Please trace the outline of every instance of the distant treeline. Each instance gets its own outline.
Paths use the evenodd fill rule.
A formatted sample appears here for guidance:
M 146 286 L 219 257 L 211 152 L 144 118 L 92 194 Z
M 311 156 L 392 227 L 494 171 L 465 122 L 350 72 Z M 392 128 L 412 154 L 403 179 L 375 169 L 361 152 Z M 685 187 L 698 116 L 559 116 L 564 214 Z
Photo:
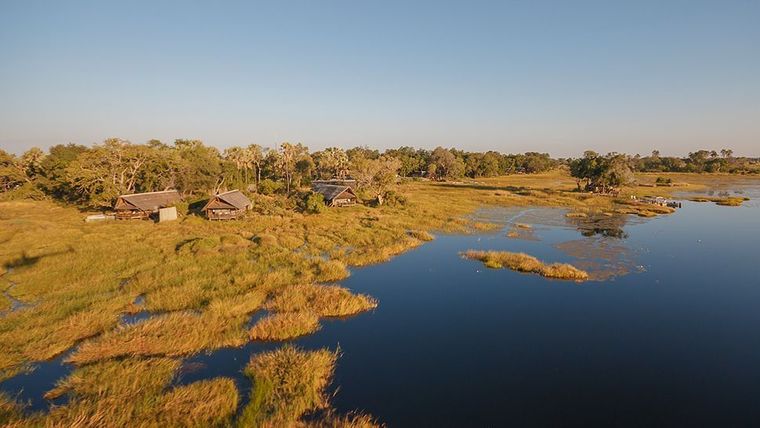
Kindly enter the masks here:
M 546 153 L 504 154 L 493 151 L 483 152 L 468 152 L 440 147 L 430 150 L 402 147 L 381 152 L 363 146 L 345 150 L 335 147 L 313 152 L 301 144 L 282 143 L 277 149 L 268 149 L 255 144 L 247 147 L 231 147 L 222 152 L 197 140 L 179 139 L 168 145 L 154 139 L 142 145 L 114 138 L 90 147 L 74 144 L 52 146 L 47 153 L 34 147 L 17 157 L 0 149 L 0 193 L 22 197 L 47 197 L 88 206 L 109 206 L 119 194 L 175 189 L 186 195 L 208 195 L 224 189 L 238 188 L 265 194 L 289 194 L 317 179 L 344 178 L 350 177 L 358 180 L 362 191 L 379 200 L 397 177 L 422 177 L 434 180 L 456 180 L 464 177 L 477 178 L 519 173 L 539 173 L 565 165 L 572 168 L 577 159 L 553 159 Z M 760 167 L 757 159 L 733 157 L 730 150 L 713 151 L 699 150 L 684 158 L 660 156 L 656 151 L 647 157 L 610 154 L 617 163 L 624 162 L 632 171 L 757 173 Z

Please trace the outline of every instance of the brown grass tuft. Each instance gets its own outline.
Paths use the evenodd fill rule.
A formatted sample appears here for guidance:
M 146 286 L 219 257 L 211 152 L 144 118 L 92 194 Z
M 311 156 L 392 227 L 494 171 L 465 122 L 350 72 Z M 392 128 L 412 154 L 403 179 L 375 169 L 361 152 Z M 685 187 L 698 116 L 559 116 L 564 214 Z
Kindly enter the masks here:
M 278 313 L 269 315 L 259 320 L 251 329 L 248 336 L 253 340 L 268 340 L 273 341 L 286 340 L 305 335 L 310 334 L 320 329 L 319 318 L 317 315 L 311 312 L 288 312 L 284 313 Z
M 313 351 L 304 351 L 287 345 L 279 349 L 254 355 L 246 368 L 245 373 L 253 379 L 254 385 L 250 403 L 245 408 L 239 422 L 240 426 L 293 426 L 305 413 L 328 407 L 328 399 L 325 390 L 332 378 L 338 354 L 325 349 Z
M 411 230 L 407 232 L 409 236 L 410 236 L 421 241 L 430 241 L 434 240 L 434 236 L 428 232 L 423 230 Z
M 486 267 L 494 269 L 506 268 L 521 272 L 536 273 L 548 278 L 568 280 L 583 281 L 587 280 L 589 277 L 588 273 L 569 264 L 564 264 L 556 263 L 547 265 L 536 258 L 526 254 L 500 251 L 486 251 L 469 250 L 463 253 L 464 258 L 482 261 Z
M 321 316 L 329 316 L 336 317 L 353 315 L 377 307 L 377 301 L 368 295 L 351 293 L 348 289 L 335 285 L 299 284 L 283 288 L 264 306 L 268 310 L 278 312 L 311 312 Z

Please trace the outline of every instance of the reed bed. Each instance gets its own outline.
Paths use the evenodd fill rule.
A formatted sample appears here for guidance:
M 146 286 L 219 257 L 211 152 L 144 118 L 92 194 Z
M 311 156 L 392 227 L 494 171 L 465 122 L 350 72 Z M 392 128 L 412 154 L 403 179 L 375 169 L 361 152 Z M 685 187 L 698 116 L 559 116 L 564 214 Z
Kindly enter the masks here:
M 286 287 L 281 290 L 269 301 L 264 305 L 267 310 L 278 312 L 308 312 L 327 317 L 339 317 L 353 315 L 375 308 L 378 304 L 377 300 L 365 294 L 355 294 L 343 287 L 336 285 L 300 284 Z
M 482 261 L 486 267 L 494 269 L 506 268 L 520 272 L 535 273 L 548 278 L 556 279 L 580 281 L 588 280 L 590 274 L 569 264 L 553 263 L 555 264 L 547 264 L 532 256 L 522 253 L 517 253 L 502 251 L 485 251 L 469 250 L 463 253 L 464 258 Z
M 751 199 L 744 197 L 694 197 L 689 199 L 690 201 L 697 202 L 712 202 L 717 205 L 724 206 L 741 206 L 745 201 L 749 201 Z
M 294 426 L 305 413 L 328 408 L 329 404 L 326 388 L 331 382 L 338 354 L 328 350 L 305 351 L 287 345 L 279 349 L 254 355 L 245 369 L 245 374 L 252 378 L 254 384 L 251 401 L 244 410 L 239 422 L 240 426 Z
M 287 312 L 285 313 L 277 313 L 269 315 L 259 320 L 249 331 L 249 336 L 251 340 L 262 340 L 277 341 L 286 340 L 313 333 L 320 329 L 319 318 L 315 313 L 309 312 Z
M 427 242 L 435 239 L 433 235 L 426 231 L 422 230 L 410 230 L 409 232 L 408 230 L 408 235 L 418 240 Z

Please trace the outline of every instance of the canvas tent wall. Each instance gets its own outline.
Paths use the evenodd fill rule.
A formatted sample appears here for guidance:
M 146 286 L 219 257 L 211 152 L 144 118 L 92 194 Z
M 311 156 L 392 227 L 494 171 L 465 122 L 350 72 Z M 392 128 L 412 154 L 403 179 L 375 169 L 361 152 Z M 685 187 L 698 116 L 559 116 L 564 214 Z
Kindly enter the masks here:
M 319 183 L 313 183 L 312 190 L 315 192 L 323 195 L 325 203 L 329 206 L 346 206 L 355 204 L 357 199 L 356 194 L 350 186 Z

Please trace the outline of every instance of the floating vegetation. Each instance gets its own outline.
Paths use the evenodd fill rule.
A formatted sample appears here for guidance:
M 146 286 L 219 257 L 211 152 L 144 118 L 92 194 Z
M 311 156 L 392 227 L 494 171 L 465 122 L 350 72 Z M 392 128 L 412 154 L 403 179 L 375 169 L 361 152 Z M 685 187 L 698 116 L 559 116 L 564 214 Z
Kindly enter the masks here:
M 565 216 L 568 218 L 584 218 L 588 217 L 588 214 L 583 212 L 568 212 Z
M 286 340 L 310 334 L 320 329 L 319 318 L 314 312 L 287 312 L 271 314 L 257 321 L 255 325 L 250 329 L 249 335 L 252 340 L 268 340 L 273 341 Z
M 496 223 L 480 222 L 473 222 L 471 225 L 472 228 L 477 231 L 483 231 L 485 232 L 498 230 L 502 228 L 502 225 Z
M 488 251 L 468 250 L 462 254 L 465 258 L 482 261 L 486 267 L 494 269 L 506 268 L 520 272 L 535 273 L 548 278 L 568 280 L 583 281 L 587 280 L 589 277 L 588 273 L 569 264 L 556 263 L 552 264 L 546 264 L 534 257 L 523 253 L 517 253 L 502 251 Z
M 531 225 L 523 223 L 514 223 L 510 229 L 507 233 L 506 236 L 512 239 L 517 239 L 529 241 L 536 241 L 540 240 L 536 236 L 533 228 Z
M 689 199 L 690 201 L 703 203 L 706 202 L 712 202 L 717 205 L 726 206 L 741 206 L 745 201 L 749 201 L 750 199 L 746 197 L 694 197 Z

